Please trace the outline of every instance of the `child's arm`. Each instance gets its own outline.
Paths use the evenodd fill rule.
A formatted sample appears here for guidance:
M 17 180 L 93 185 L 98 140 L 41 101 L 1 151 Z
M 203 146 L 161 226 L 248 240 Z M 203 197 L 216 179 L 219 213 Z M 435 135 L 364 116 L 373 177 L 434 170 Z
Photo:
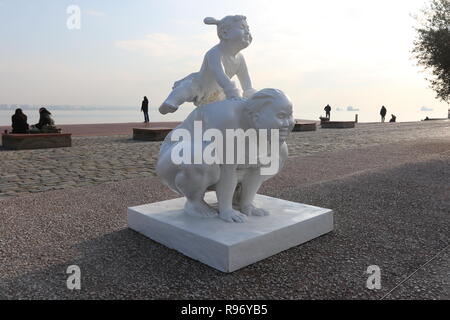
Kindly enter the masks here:
M 235 98 L 239 98 L 241 97 L 239 89 L 236 86 L 234 82 L 232 82 L 225 72 L 221 62 L 220 55 L 215 51 L 211 50 L 206 56 L 207 61 L 209 67 L 215 78 L 217 82 L 223 89 L 227 99 Z
M 243 89 L 243 97 L 246 98 L 250 98 L 253 94 L 257 92 L 252 86 L 251 80 L 248 71 L 244 57 L 241 54 L 240 59 L 240 66 L 237 75 Z

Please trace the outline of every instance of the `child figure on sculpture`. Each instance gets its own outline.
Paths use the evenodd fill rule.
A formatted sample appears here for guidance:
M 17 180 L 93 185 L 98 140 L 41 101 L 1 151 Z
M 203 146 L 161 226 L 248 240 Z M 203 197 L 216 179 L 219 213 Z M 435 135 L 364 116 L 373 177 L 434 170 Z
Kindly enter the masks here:
M 206 53 L 201 68 L 199 72 L 192 73 L 186 77 L 174 83 L 173 89 L 169 96 L 159 108 L 160 113 L 165 114 L 176 111 L 181 104 L 185 102 L 192 102 L 197 106 L 226 99 L 241 98 L 241 92 L 230 78 L 237 75 L 243 90 L 243 98 L 249 98 L 257 91 L 252 86 L 245 60 L 240 51 L 249 46 L 252 40 L 246 20 L 246 17 L 241 15 L 234 15 L 218 20 L 209 17 L 204 19 L 204 24 L 217 25 L 217 32 L 220 42 Z

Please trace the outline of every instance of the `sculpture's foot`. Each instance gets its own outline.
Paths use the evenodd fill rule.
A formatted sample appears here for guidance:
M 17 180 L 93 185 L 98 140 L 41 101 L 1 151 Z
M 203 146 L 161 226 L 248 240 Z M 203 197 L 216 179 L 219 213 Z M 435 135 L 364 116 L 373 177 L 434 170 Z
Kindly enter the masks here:
M 269 215 L 269 212 L 266 210 L 261 208 L 257 208 L 251 204 L 250 205 L 244 206 L 241 207 L 241 212 L 246 215 L 249 216 L 251 215 L 256 216 L 265 216 Z
M 203 200 L 199 201 L 195 201 L 187 200 L 187 201 L 184 207 L 184 212 L 189 215 L 192 216 L 202 218 L 206 218 L 213 217 L 217 215 L 217 211 L 211 207 L 204 201 Z
M 177 107 L 166 102 L 164 102 L 159 108 L 159 112 L 162 114 L 173 113 L 173 112 L 177 111 L 178 107 Z
M 238 211 L 233 209 L 228 209 L 230 210 L 226 210 L 219 213 L 219 217 L 223 220 L 227 221 L 228 222 L 237 222 L 241 223 L 245 221 L 245 215 Z

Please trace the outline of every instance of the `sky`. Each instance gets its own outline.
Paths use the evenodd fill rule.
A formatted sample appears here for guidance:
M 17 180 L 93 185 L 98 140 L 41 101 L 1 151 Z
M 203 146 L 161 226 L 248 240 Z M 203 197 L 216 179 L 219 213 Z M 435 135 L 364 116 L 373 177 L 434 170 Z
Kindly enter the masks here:
M 199 70 L 205 52 L 218 43 L 215 26 L 203 24 L 203 19 L 209 15 L 218 19 L 230 14 L 242 14 L 246 16 L 254 42 L 243 51 L 254 87 L 258 89 L 270 87 L 283 90 L 293 101 L 295 118 L 316 119 L 324 113 L 323 108 L 327 103 L 332 106 L 332 118 L 352 120 L 357 112 L 361 121 L 377 121 L 380 105 L 386 105 L 389 114 L 394 113 L 400 121 L 416 121 L 428 117 L 446 117 L 449 105 L 436 99 L 425 78 L 426 74 L 412 58 L 412 45 L 415 35 L 414 27 L 417 23 L 411 15 L 418 13 L 425 4 L 425 0 L 340 0 L 293 1 L 239 0 L 216 1 L 188 0 L 184 1 L 122 0 L 0 0 L 0 104 L 108 106 L 139 106 L 144 94 L 149 98 L 151 107 L 156 109 L 169 94 L 173 82 Z M 67 10 L 72 4 L 80 8 L 80 29 L 69 29 L 66 24 L 71 15 Z M 187 104 L 174 114 L 163 116 L 158 120 L 182 120 L 194 107 Z

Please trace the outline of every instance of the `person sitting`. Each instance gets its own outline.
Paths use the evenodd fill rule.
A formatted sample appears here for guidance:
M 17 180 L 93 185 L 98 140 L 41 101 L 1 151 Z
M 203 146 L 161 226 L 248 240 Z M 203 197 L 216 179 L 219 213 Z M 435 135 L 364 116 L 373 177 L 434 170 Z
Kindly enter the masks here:
M 54 126 L 54 122 L 52 118 L 51 117 L 51 113 L 45 108 L 43 107 L 39 109 L 39 113 L 40 115 L 39 122 L 34 126 L 41 130 L 43 127 L 47 125 Z
M 56 129 L 54 121 L 51 117 L 51 113 L 45 108 L 43 107 L 39 109 L 40 118 L 38 123 L 32 126 L 31 133 L 60 133 L 60 129 Z
M 392 114 L 391 113 L 391 118 L 389 122 L 396 122 L 396 116 Z
M 15 114 L 12 117 L 12 133 L 28 133 L 29 127 L 29 126 L 27 122 L 27 117 L 22 111 L 22 109 L 18 108 L 15 110 Z

